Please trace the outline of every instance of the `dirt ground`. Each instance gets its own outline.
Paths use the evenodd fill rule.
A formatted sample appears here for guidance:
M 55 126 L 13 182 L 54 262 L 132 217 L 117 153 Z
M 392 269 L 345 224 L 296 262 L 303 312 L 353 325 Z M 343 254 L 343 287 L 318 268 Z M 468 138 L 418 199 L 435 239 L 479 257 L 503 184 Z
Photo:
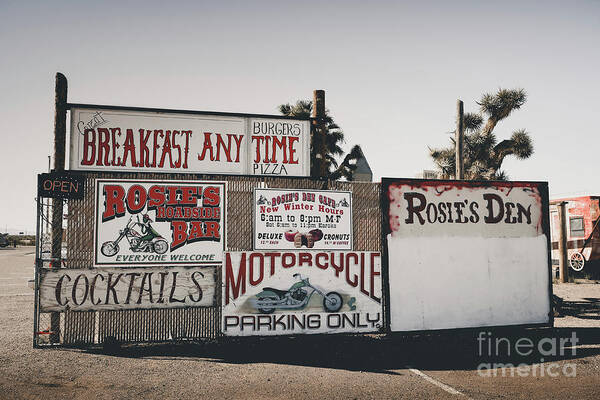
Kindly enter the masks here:
M 339 399 L 455 398 L 493 399 L 568 398 L 600 399 L 600 284 L 567 284 L 554 286 L 554 293 L 564 299 L 553 329 L 471 331 L 415 336 L 344 336 L 265 339 L 258 341 L 245 341 L 127 346 L 115 354 L 104 354 L 102 350 L 52 349 L 36 349 L 32 348 L 33 292 L 26 284 L 33 275 L 33 248 L 0 249 L 0 398 L 89 399 L 137 398 L 276 399 L 334 398 Z M 514 345 L 520 340 L 529 340 L 535 345 L 530 355 L 522 356 Z M 487 351 L 489 341 L 500 339 L 499 351 Z M 555 345 L 563 339 L 562 351 Z

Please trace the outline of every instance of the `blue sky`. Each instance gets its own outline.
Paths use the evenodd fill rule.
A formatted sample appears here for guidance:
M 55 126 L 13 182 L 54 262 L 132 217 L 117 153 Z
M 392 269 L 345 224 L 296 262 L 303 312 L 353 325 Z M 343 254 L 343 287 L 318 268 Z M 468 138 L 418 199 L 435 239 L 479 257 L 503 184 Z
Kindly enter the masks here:
M 287 1 L 237 1 L 184 2 L 124 1 L 112 2 L 62 1 L 44 2 L 0 0 L 0 115 L 2 179 L 5 194 L 0 201 L 0 232 L 7 228 L 33 230 L 35 223 L 36 174 L 47 170 L 47 157 L 52 151 L 54 76 L 58 70 L 69 79 L 69 101 L 75 102 L 168 108 L 276 114 L 278 104 L 311 97 L 314 89 L 326 89 L 326 104 L 346 134 L 347 148 L 360 143 L 378 181 L 380 177 L 412 177 L 421 170 L 433 168 L 426 147 L 446 145 L 453 126 L 457 98 L 464 100 L 466 111 L 477 111 L 476 101 L 486 92 L 522 86 L 530 95 L 525 106 L 495 128 L 499 139 L 507 138 L 515 129 L 526 128 L 534 142 L 535 154 L 528 160 L 507 159 L 503 166 L 512 180 L 548 180 L 552 197 L 600 193 L 600 181 L 596 177 L 600 144 L 597 116 L 600 105 L 600 1 L 547 2 L 509 1 L 495 2 Z

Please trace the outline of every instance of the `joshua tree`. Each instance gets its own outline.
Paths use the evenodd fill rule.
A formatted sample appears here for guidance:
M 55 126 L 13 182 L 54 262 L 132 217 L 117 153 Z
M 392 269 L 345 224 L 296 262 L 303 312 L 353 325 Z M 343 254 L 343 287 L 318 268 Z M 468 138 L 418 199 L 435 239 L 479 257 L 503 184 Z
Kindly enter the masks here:
M 362 156 L 362 152 L 359 145 L 353 146 L 349 153 L 345 155 L 342 162 L 338 164 L 337 157 L 341 157 L 344 153 L 340 146 L 344 141 L 344 133 L 329 114 L 329 110 L 325 110 L 324 130 L 325 136 L 325 141 L 313 140 L 312 136 L 315 132 L 311 132 L 311 143 L 310 147 L 311 167 L 311 177 L 317 178 L 321 175 L 319 170 L 320 160 L 324 160 L 327 175 L 323 177 L 332 180 L 336 180 L 344 177 L 351 182 L 356 166 L 356 160 Z M 312 101 L 308 100 L 298 100 L 294 105 L 283 104 L 278 107 L 281 114 L 286 116 L 307 118 L 311 116 L 312 106 Z
M 494 94 L 484 94 L 478 104 L 480 108 L 480 113 L 464 113 L 464 120 L 465 135 L 464 140 L 464 173 L 465 179 L 498 180 L 508 180 L 506 173 L 500 169 L 505 156 L 513 155 L 520 159 L 525 159 L 531 156 L 533 152 L 533 145 L 528 133 L 523 129 L 514 131 L 510 139 L 505 139 L 498 143 L 494 129 L 499 122 L 510 115 L 512 111 L 517 110 L 526 102 L 527 95 L 523 89 L 500 89 Z M 442 177 L 447 179 L 455 177 L 455 140 L 451 137 L 452 147 L 437 149 L 429 148 L 430 154 L 441 173 Z

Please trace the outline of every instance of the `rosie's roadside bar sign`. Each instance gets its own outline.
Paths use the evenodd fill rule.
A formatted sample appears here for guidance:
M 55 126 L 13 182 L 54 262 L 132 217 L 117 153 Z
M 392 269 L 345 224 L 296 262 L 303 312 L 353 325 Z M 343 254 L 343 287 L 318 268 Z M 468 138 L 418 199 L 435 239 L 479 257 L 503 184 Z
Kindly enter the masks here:
M 310 126 L 307 120 L 261 117 L 200 114 L 189 113 L 115 110 L 110 108 L 79 108 L 73 105 L 71 113 L 70 170 L 142 171 L 147 172 L 226 174 L 243 175 L 310 176 L 309 148 L 310 144 Z
M 225 204 L 226 183 L 215 181 L 180 181 L 96 179 L 95 256 L 94 265 L 98 267 L 109 266 L 133 266 L 207 264 L 221 263 L 225 247 Z
M 315 190 L 289 189 L 254 189 L 254 248 L 265 250 L 269 249 L 348 250 L 353 249 L 351 192 Z

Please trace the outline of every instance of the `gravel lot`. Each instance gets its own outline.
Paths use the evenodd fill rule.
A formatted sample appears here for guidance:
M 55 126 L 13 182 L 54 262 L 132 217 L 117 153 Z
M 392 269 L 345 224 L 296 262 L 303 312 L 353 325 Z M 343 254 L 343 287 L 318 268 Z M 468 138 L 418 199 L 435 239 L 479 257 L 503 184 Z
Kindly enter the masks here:
M 383 336 L 296 338 L 220 343 L 170 344 L 126 347 L 116 355 L 103 354 L 101 350 L 51 349 L 32 349 L 33 291 L 27 287 L 27 280 L 33 277 L 33 248 L 0 249 L 0 297 L 2 301 L 0 319 L 0 398 L 88 399 L 93 398 L 107 399 L 131 397 L 149 398 L 282 399 L 327 398 L 345 399 L 428 398 L 571 398 L 600 399 L 600 284 L 573 284 L 555 285 L 554 293 L 564 299 L 560 317 L 555 318 L 556 329 L 509 331 L 494 331 L 490 336 L 514 342 L 526 337 L 536 344 L 576 335 L 579 341 L 576 346 L 567 345 L 563 355 L 549 356 L 536 351 L 526 358 L 512 353 L 486 354 L 477 339 L 486 332 L 465 332 L 409 337 Z M 517 368 L 481 368 L 488 363 L 524 364 L 519 375 Z M 548 376 L 548 372 L 559 374 L 555 377 Z

